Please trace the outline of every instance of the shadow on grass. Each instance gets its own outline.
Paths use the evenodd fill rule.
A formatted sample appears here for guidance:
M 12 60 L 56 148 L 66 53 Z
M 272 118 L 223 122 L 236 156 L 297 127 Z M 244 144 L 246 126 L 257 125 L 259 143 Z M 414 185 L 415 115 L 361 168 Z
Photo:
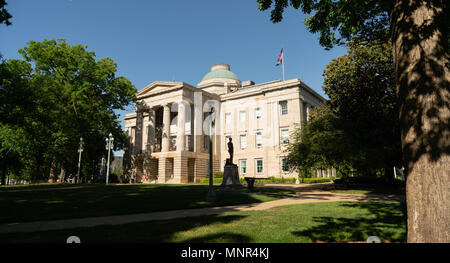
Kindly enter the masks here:
M 270 196 L 278 198 L 288 198 L 293 197 L 297 194 L 296 193 L 295 191 L 291 189 L 287 189 L 271 187 L 263 187 L 259 186 L 261 187 L 255 187 L 253 192 L 252 193 L 258 194 L 262 194 L 268 196 Z
M 313 219 L 318 225 L 302 231 L 297 231 L 291 232 L 295 235 L 309 237 L 314 242 L 335 242 L 358 241 L 366 241 L 369 236 L 378 236 L 382 242 L 406 242 L 406 224 L 402 204 L 399 203 L 363 202 L 353 203 L 342 203 L 341 206 L 360 209 L 363 213 L 358 216 L 349 218 L 345 217 L 314 217 Z
M 111 226 L 102 226 L 87 228 L 80 228 L 52 231 L 47 231 L 28 233 L 13 233 L 0 235 L 0 240 L 5 243 L 65 243 L 69 236 L 78 236 L 82 243 L 154 243 L 177 242 L 199 243 L 224 242 L 230 243 L 247 242 L 251 242 L 251 238 L 245 235 L 227 232 L 200 235 L 202 227 L 217 224 L 225 224 L 244 219 L 247 216 L 239 215 L 207 215 L 209 216 L 195 217 L 195 220 L 188 218 L 185 220 L 176 219 L 159 221 L 148 221 L 140 223 L 134 223 Z M 183 239 L 178 236 L 178 233 L 184 233 Z
M 47 190 L 34 190 L 11 192 L 0 192 L 0 205 L 4 213 L 0 213 L 0 223 L 26 222 L 89 217 L 130 214 L 163 211 L 221 206 L 256 203 L 273 200 L 283 197 L 277 195 L 277 190 L 249 194 L 245 193 L 234 193 L 218 195 L 215 201 L 206 201 L 208 186 L 204 185 L 84 185 L 80 184 L 78 188 Z

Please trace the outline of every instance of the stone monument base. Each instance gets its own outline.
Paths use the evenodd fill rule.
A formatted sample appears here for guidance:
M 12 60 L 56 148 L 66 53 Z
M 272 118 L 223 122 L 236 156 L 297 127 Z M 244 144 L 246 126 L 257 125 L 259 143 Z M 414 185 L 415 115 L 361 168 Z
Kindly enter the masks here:
M 224 168 L 223 182 L 222 183 L 219 187 L 234 188 L 238 187 L 236 188 L 242 187 L 241 182 L 240 184 L 239 177 L 238 166 L 234 164 L 226 164 Z

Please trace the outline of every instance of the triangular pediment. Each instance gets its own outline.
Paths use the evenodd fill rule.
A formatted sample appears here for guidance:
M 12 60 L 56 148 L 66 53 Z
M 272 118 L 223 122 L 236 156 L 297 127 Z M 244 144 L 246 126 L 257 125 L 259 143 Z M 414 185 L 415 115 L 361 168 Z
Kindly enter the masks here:
M 155 94 L 166 92 L 174 89 L 183 87 L 183 82 L 177 82 L 159 81 L 155 81 L 153 82 L 142 89 L 137 93 L 137 97 L 142 97 Z

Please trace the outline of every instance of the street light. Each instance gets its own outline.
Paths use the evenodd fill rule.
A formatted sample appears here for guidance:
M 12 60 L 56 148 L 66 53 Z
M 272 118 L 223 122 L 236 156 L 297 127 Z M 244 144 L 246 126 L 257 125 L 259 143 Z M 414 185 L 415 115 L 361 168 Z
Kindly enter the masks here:
M 216 195 L 213 189 L 213 165 L 212 142 L 212 133 L 213 121 L 212 116 L 213 112 L 213 108 L 211 106 L 210 112 L 210 116 L 209 135 L 209 190 L 207 194 L 207 199 L 210 200 L 214 200 L 214 199 Z
M 79 182 L 79 178 L 81 162 L 81 155 L 84 149 L 84 142 L 82 136 L 80 139 L 78 153 L 79 151 L 79 157 L 78 168 L 76 182 L 77 183 Z
M 106 138 L 106 149 L 108 152 L 107 168 L 106 181 L 107 186 L 108 184 L 109 175 L 110 157 L 110 151 L 113 149 L 114 145 L 114 139 L 111 133 L 109 134 L 109 138 Z

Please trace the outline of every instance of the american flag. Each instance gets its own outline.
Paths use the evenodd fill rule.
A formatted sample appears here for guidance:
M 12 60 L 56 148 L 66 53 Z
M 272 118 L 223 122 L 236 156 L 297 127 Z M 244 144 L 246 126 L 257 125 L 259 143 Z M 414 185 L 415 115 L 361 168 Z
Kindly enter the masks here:
M 282 48 L 279 56 L 277 60 L 277 62 L 276 66 L 280 66 L 278 65 L 283 64 L 283 48 Z

